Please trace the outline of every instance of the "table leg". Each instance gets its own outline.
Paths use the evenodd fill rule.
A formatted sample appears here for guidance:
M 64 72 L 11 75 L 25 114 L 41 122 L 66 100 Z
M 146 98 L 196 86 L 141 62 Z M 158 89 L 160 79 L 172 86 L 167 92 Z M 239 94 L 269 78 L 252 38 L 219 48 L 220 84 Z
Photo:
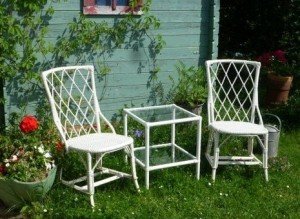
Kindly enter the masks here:
M 127 113 L 123 113 L 123 116 L 124 120 L 123 118 L 124 124 L 124 135 L 127 136 L 128 136 L 128 127 L 127 129 L 128 125 L 128 117 Z M 124 160 L 125 158 L 125 162 L 127 165 L 128 161 L 128 150 L 127 152 L 125 148 L 125 156 Z
M 172 162 L 175 162 L 175 144 L 176 134 L 175 125 L 174 123 L 170 126 L 172 126 L 171 131 L 171 143 L 172 145 L 171 144 L 172 150 Z M 175 111 L 175 107 L 173 110 L 173 113 L 172 117 L 173 121 L 175 120 L 176 116 Z
M 123 114 L 124 128 L 124 135 L 127 136 L 128 134 L 127 123 L 128 123 L 127 119 L 128 121 L 127 117 L 128 119 L 127 113 L 125 113 Z
M 150 164 L 149 162 L 150 156 L 150 127 L 146 126 L 145 129 L 145 179 L 146 189 L 149 189 L 149 168 Z
M 196 173 L 196 177 L 199 181 L 200 175 L 200 171 L 201 155 L 201 129 L 202 119 L 201 117 L 197 123 L 197 141 L 196 156 L 197 160 Z

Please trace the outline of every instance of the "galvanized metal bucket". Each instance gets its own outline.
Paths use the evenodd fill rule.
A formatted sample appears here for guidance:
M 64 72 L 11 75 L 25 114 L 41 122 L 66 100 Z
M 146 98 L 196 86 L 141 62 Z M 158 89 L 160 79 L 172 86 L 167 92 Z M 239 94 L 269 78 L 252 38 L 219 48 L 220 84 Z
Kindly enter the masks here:
M 268 156 L 269 158 L 276 157 L 278 153 L 278 148 L 280 135 L 281 127 L 282 126 L 280 118 L 273 114 L 267 113 L 263 115 L 264 119 L 266 117 L 272 118 L 273 119 L 269 121 L 276 121 L 274 125 L 274 123 L 265 123 L 265 127 L 268 131 L 269 136 L 268 145 Z

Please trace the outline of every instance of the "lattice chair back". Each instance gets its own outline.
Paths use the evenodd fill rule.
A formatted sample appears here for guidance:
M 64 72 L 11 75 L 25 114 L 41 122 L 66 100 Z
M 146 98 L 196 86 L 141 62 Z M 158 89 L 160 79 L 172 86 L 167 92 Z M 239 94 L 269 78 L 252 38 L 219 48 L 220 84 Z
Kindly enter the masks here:
M 96 133 L 101 133 L 100 120 L 100 109 L 95 89 L 94 66 L 71 66 L 69 67 L 62 67 L 51 69 L 42 73 L 43 80 L 50 103 L 54 121 L 62 137 L 65 141 L 71 138 L 87 134 Z
M 238 121 L 255 123 L 255 112 L 257 112 L 261 124 L 261 118 L 258 106 L 258 81 L 260 69 L 260 62 L 241 60 L 221 60 L 212 60 L 206 61 L 206 65 L 208 85 L 208 116 L 209 124 L 215 121 Z

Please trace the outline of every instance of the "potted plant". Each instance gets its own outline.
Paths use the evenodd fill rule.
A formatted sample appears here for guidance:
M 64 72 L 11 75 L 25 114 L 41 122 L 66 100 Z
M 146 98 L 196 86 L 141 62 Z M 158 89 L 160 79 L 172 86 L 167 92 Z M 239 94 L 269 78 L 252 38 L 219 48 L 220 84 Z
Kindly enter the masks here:
M 265 101 L 267 106 L 282 104 L 287 102 L 289 96 L 289 92 L 291 88 L 293 79 L 293 69 L 291 65 L 287 61 L 285 52 L 281 50 L 275 50 L 277 51 L 268 52 L 261 55 L 258 59 L 262 64 L 262 70 L 267 71 L 267 88 L 266 97 Z
M 187 67 L 184 63 L 180 61 L 176 66 L 177 74 L 178 74 L 178 78 L 176 81 L 171 75 L 170 78 L 172 82 L 172 87 L 169 94 L 170 99 L 176 104 L 194 112 L 194 113 L 199 114 L 201 113 L 203 103 L 205 103 L 207 96 L 205 70 L 203 67 L 199 67 L 193 66 Z
M 47 132 L 39 127 L 39 123 L 35 116 L 28 115 L 24 117 L 19 124 L 19 128 L 13 127 L 5 133 L 7 135 L 0 135 L 0 199 L 7 207 L 14 208 L 19 207 L 27 201 L 31 202 L 39 200 L 49 191 L 54 182 L 56 171 L 56 167 L 53 156 L 51 155 L 50 148 L 53 143 L 51 139 L 52 134 Z

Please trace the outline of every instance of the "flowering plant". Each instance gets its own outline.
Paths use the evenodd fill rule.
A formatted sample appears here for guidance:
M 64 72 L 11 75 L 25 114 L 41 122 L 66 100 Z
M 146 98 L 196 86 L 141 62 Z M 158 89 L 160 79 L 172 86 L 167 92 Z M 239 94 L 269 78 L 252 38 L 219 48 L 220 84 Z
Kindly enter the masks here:
M 269 73 L 277 74 L 283 76 L 290 76 L 292 73 L 292 68 L 288 63 L 288 61 L 286 57 L 286 53 L 284 51 L 280 50 L 275 50 L 277 51 L 267 52 L 265 53 L 260 56 L 256 59 L 262 63 L 262 68 L 268 72 Z
M 55 162 L 50 149 L 55 145 L 53 134 L 48 132 L 50 130 L 45 131 L 40 125 L 36 117 L 29 115 L 22 118 L 18 128 L 13 127 L 10 131 L 9 129 L 6 136 L 0 135 L 0 178 L 5 177 L 25 182 L 31 182 L 44 179 L 50 170 L 55 167 Z

